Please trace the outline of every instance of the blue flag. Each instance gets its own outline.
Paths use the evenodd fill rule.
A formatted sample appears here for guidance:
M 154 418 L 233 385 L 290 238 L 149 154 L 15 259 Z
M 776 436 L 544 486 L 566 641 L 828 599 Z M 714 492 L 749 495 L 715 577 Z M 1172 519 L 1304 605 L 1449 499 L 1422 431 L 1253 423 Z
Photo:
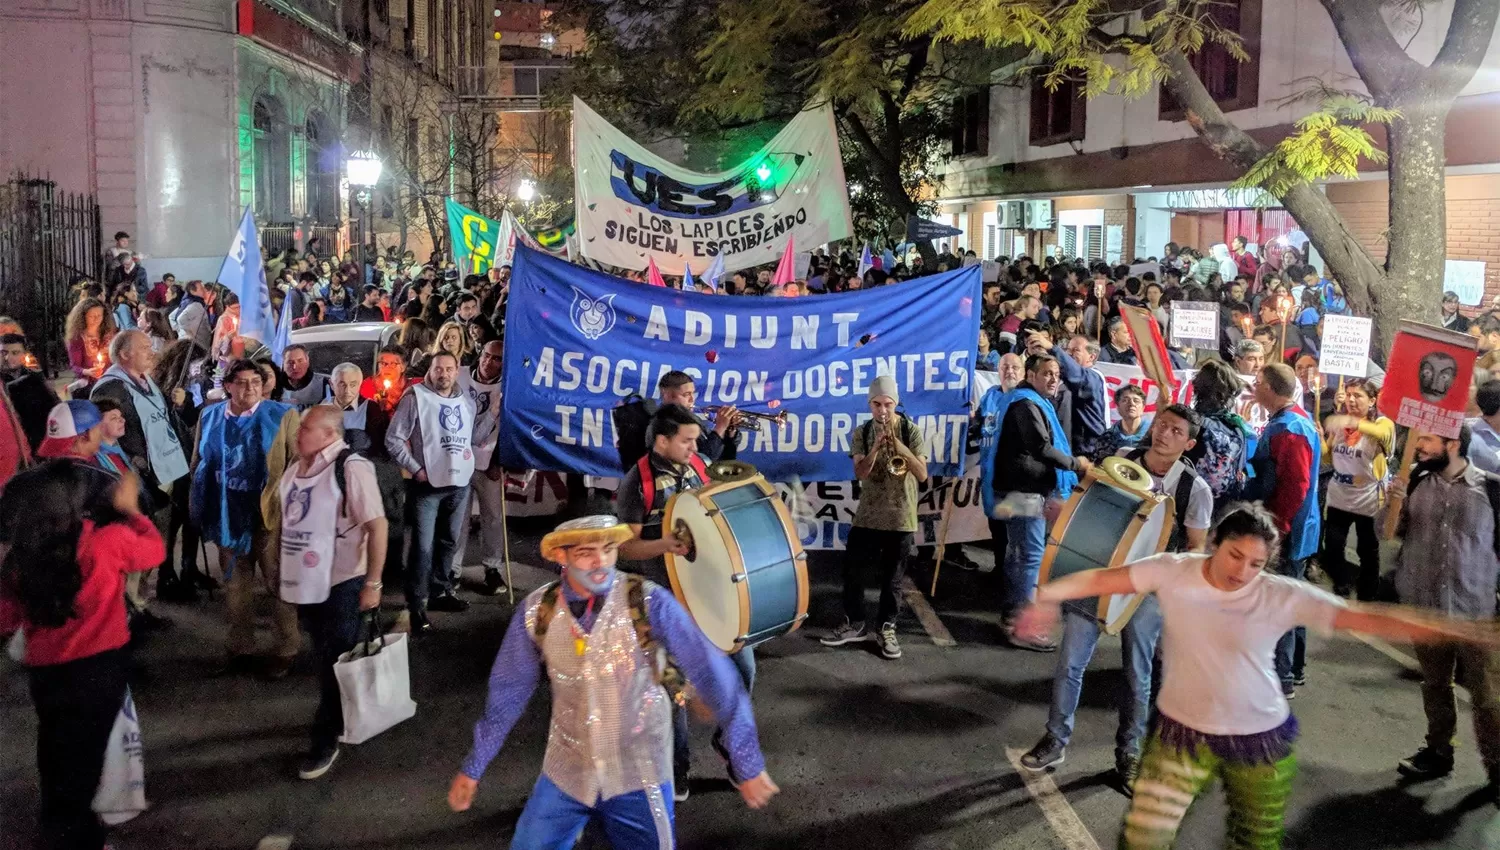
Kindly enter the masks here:
M 711 287 L 715 292 L 719 291 L 722 278 L 725 272 L 724 254 L 722 252 L 715 254 L 713 261 L 705 272 L 703 278 Z
M 722 298 L 708 294 L 635 285 L 517 245 L 508 310 L 535 319 L 506 326 L 499 463 L 507 468 L 553 470 L 617 477 L 621 474 L 611 412 L 630 393 L 655 396 L 658 377 L 667 370 L 683 370 L 694 378 L 701 405 L 732 405 L 762 413 L 787 413 L 784 425 L 742 432 L 738 459 L 753 465 L 770 480 L 852 481 L 851 445 L 870 416 L 867 395 L 871 381 L 883 373 L 897 378 L 903 409 L 928 440 L 932 475 L 962 475 L 980 308 L 981 275 L 977 266 L 925 277 L 897 286 L 799 298 Z
M 277 323 L 274 337 L 269 346 L 271 357 L 274 363 L 279 367 L 283 365 L 284 352 L 290 343 L 290 334 L 293 318 L 291 312 L 291 300 L 289 296 L 284 298 L 281 313 Z
M 238 335 L 264 341 L 273 332 L 270 300 L 265 271 L 261 258 L 258 234 L 251 211 L 247 207 L 218 275 L 218 281 L 236 295 L 240 303 L 240 317 Z
M 682 290 L 687 291 L 694 291 L 696 285 L 692 273 L 690 263 L 685 265 L 684 276 L 682 282 Z
M 893 272 L 897 263 L 896 258 L 891 249 L 887 248 L 882 252 L 882 268 L 888 275 Z
M 874 267 L 874 259 L 872 258 L 870 246 L 867 242 L 862 250 L 858 266 L 857 273 L 862 279 L 866 272 Z

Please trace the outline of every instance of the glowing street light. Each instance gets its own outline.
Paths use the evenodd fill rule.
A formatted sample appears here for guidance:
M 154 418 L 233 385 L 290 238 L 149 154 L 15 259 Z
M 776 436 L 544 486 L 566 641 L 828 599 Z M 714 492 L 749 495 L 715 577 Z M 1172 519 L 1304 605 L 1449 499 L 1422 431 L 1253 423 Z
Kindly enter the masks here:
M 346 163 L 346 167 L 349 183 L 354 186 L 368 188 L 376 186 L 379 182 L 383 169 L 383 164 L 378 155 L 371 151 L 356 151 L 351 153 Z
M 528 179 L 522 179 L 519 184 L 516 193 L 517 197 L 522 201 L 528 203 L 532 201 L 537 195 L 535 182 Z

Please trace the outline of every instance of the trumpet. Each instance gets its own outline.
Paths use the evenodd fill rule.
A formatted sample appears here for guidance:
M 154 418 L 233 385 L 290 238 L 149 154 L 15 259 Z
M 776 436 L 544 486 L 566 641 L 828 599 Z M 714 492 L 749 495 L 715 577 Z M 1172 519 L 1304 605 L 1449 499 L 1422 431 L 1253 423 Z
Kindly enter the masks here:
M 737 414 L 747 420 L 746 427 L 755 430 L 761 430 L 764 423 L 769 423 L 777 428 L 787 421 L 787 413 L 784 409 L 773 413 L 763 413 L 739 409 Z M 716 419 L 719 407 L 702 406 L 692 408 L 693 413 L 707 420 L 712 421 Z
M 882 463 L 888 475 L 895 477 L 904 477 L 908 471 L 907 460 L 894 450 L 882 448 L 878 450 L 886 455 L 883 459 L 877 458 L 877 463 Z M 894 432 L 895 419 L 889 419 L 883 423 L 877 422 L 881 429 L 881 438 L 888 434 L 894 439 L 899 439 L 899 435 Z

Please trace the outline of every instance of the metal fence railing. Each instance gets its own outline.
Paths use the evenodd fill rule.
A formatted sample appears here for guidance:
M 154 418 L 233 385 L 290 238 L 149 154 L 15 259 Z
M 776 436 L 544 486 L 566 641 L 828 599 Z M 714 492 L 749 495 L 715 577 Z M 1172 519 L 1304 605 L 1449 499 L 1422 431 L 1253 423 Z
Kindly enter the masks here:
M 100 208 L 94 195 L 61 191 L 53 180 L 17 173 L 0 186 L 0 313 L 19 320 L 45 373 L 52 377 L 68 363 L 62 336 L 65 319 L 73 301 L 68 284 L 79 275 L 102 281 L 102 243 Z

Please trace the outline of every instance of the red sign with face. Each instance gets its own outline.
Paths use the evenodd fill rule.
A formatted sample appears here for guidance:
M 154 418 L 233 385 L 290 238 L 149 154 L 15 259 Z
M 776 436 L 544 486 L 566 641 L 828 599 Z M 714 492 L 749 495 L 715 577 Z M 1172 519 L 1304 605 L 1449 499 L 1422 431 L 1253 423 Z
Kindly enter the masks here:
M 1388 362 L 1387 375 L 1378 400 L 1381 411 L 1394 418 L 1398 424 L 1451 439 L 1457 438 L 1466 413 L 1475 362 L 1476 341 L 1472 336 L 1404 320 L 1394 342 Z

